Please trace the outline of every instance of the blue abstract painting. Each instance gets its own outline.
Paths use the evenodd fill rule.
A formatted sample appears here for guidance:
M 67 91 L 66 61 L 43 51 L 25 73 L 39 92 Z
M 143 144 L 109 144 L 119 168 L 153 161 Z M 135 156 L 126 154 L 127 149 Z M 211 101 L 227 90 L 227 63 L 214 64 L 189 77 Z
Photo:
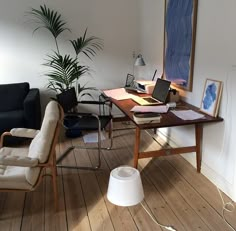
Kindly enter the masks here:
M 205 91 L 205 95 L 203 99 L 203 107 L 205 110 L 209 110 L 211 106 L 212 106 L 216 99 L 217 87 L 215 83 L 211 83 L 213 84 L 208 85 Z
M 167 0 L 166 12 L 165 35 L 165 51 L 164 70 L 165 78 L 186 90 L 191 90 L 192 86 L 190 86 L 192 83 L 191 79 L 192 71 L 191 60 L 193 57 L 193 36 L 195 36 L 193 28 L 193 20 L 194 7 L 196 7 L 196 0 Z
M 201 104 L 200 110 L 212 116 L 217 116 L 219 105 L 220 98 L 222 90 L 222 82 L 220 81 L 215 80 L 207 79 L 205 85 L 202 99 Z

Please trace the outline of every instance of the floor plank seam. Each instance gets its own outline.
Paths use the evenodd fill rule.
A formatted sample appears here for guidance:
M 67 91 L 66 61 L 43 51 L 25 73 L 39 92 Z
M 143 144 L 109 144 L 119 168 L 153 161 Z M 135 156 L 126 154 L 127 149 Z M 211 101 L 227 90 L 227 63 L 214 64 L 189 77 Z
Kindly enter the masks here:
M 106 207 L 107 211 L 111 221 L 113 229 L 115 230 L 115 228 L 112 217 L 111 216 L 110 211 L 109 211 L 105 197 L 106 197 L 106 194 L 104 194 L 99 183 L 98 184 L 99 188 L 102 196 L 103 198 L 104 203 Z M 98 175 L 97 177 L 97 173 L 96 171 L 95 175 L 97 182 L 99 182 Z
M 67 231 L 69 231 L 68 217 L 67 212 L 66 196 L 65 193 L 65 186 L 64 181 L 65 183 L 64 175 L 62 170 L 63 169 L 59 167 L 61 172 L 62 180 L 62 188 L 63 192 L 62 193 L 64 202 L 65 216 Z
M 172 207 L 169 206 L 169 202 L 167 201 L 166 200 L 163 196 L 161 192 L 156 186 L 154 182 L 150 179 L 148 179 L 148 177 L 147 173 L 144 172 L 144 173 L 146 180 L 148 180 L 156 190 L 159 194 L 163 201 L 167 204 L 169 208 L 173 213 L 175 216 L 177 220 L 178 218 L 178 217 L 174 210 L 173 211 Z M 150 207 L 150 205 L 149 208 L 152 212 L 155 218 L 158 219 L 160 218 L 158 217 L 156 217 L 154 212 L 153 211 Z M 183 226 L 185 225 L 180 221 Z M 149 205 L 149 203 L 147 201 L 146 203 Z
M 86 214 L 89 224 L 90 230 L 92 230 L 92 228 L 91 219 L 89 215 L 88 206 L 86 202 L 84 189 L 83 188 L 81 177 L 81 170 L 77 169 L 77 172 L 80 184 L 80 188 L 82 192 L 83 200 L 83 202 L 85 206 Z M 87 155 L 88 153 L 86 149 Z M 76 157 L 75 160 L 76 162 Z
M 23 206 L 21 219 L 20 226 L 20 231 L 22 230 L 24 216 L 25 208 L 26 198 L 26 194 L 28 193 L 24 193 L 24 201 Z

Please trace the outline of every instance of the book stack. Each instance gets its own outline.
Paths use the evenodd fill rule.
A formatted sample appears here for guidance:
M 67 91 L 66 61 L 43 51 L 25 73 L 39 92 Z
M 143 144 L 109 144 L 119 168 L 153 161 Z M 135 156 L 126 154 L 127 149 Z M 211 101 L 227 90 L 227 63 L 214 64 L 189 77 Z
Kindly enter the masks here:
M 153 123 L 160 123 L 161 119 L 161 115 L 159 113 L 151 112 L 134 112 L 133 117 L 134 121 L 138 124 Z

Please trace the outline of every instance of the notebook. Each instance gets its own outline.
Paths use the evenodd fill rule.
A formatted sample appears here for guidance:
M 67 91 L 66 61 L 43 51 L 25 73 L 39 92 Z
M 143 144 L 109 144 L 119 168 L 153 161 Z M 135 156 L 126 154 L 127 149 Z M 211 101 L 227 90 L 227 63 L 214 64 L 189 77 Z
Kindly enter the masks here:
M 151 96 L 143 97 L 135 96 L 131 98 L 137 103 L 141 105 L 153 105 L 164 104 L 166 100 L 169 90 L 171 82 L 163 79 L 158 78 L 152 94 Z

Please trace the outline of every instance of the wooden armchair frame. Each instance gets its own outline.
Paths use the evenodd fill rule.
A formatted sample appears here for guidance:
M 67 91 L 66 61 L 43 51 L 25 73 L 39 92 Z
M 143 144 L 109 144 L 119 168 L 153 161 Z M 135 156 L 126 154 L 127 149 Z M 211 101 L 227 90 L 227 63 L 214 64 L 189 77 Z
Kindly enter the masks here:
M 32 189 L 29 190 L 25 189 L 0 189 L 0 192 L 5 192 L 18 191 L 27 192 L 34 191 L 36 187 L 40 184 L 44 176 L 48 176 L 49 175 L 45 173 L 45 171 L 48 167 L 51 171 L 51 174 L 53 186 L 54 198 L 54 202 L 55 210 L 59 209 L 58 208 L 58 198 L 57 181 L 56 177 L 57 177 L 56 157 L 56 153 L 55 150 L 59 137 L 60 129 L 62 125 L 64 114 L 62 107 L 58 104 L 59 112 L 59 117 L 54 134 L 52 142 L 50 147 L 50 151 L 48 156 L 48 160 L 44 163 L 40 163 L 35 166 L 36 167 L 40 167 L 40 173 L 36 182 Z M 2 148 L 3 141 L 5 136 L 12 136 L 11 132 L 6 132 L 2 134 L 0 144 Z

